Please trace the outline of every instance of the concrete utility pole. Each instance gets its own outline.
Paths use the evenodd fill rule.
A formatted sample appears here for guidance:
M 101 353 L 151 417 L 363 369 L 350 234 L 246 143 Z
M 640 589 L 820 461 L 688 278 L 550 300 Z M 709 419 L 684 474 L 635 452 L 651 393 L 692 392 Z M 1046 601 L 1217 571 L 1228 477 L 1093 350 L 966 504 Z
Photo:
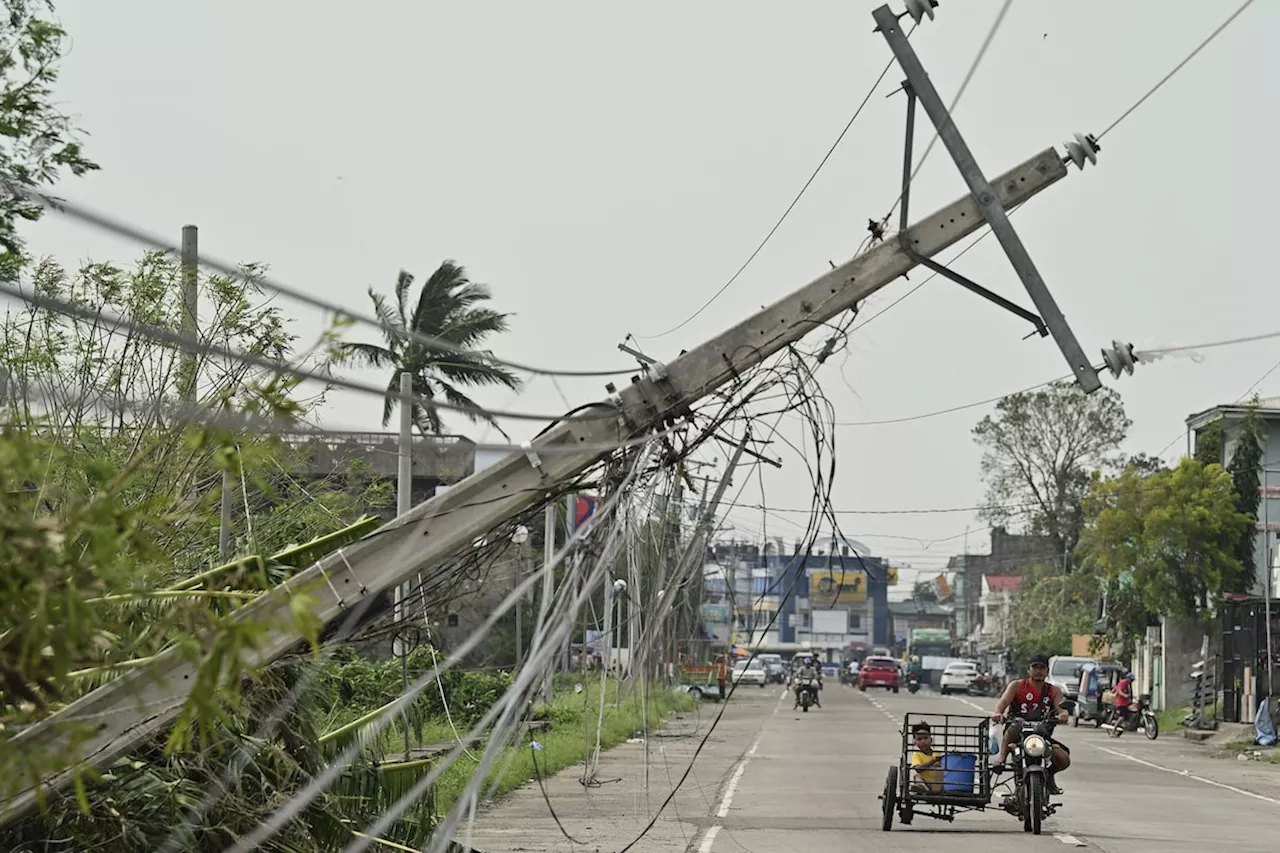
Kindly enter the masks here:
M 542 599 L 539 608 L 538 626 L 544 626 L 554 593 L 554 578 L 551 566 L 554 560 L 555 550 L 555 527 L 556 507 L 554 502 L 549 501 L 544 508 L 544 569 Z M 547 703 L 552 699 L 553 676 L 556 666 L 554 656 L 549 663 L 544 678 L 542 693 L 542 700 Z
M 183 305 L 181 331 L 191 341 L 199 340 L 198 311 L 199 281 L 199 251 L 198 226 L 187 225 L 182 228 L 180 263 L 182 278 L 182 301 Z M 219 552 L 220 560 L 224 563 L 231 559 L 231 534 L 233 499 L 233 472 L 228 468 L 222 472 L 220 503 Z M 199 356 L 194 348 L 180 356 L 180 394 L 185 405 L 192 409 L 198 402 L 198 386 Z
M 404 516 L 412 507 L 412 495 L 413 473 L 412 467 L 413 419 L 413 377 L 410 371 L 402 371 L 399 378 L 400 410 L 397 486 L 397 516 Z M 401 660 L 402 690 L 407 690 L 408 684 L 407 651 L 402 635 L 404 628 L 404 600 L 408 593 L 408 582 L 395 586 L 394 597 L 394 619 L 396 626 L 393 643 L 393 652 Z M 406 760 L 412 747 L 410 722 L 407 713 L 402 718 L 405 742 L 404 753 Z
M 1004 213 L 1066 177 L 1068 161 L 1082 167 L 1096 159 L 1097 145 L 1078 134 L 1064 157 L 1049 147 L 990 182 L 984 180 L 969 156 L 964 172 L 972 191 L 898 234 L 849 260 L 670 362 L 649 364 L 619 391 L 610 387 L 609 402 L 565 418 L 518 451 L 430 499 L 359 542 L 326 557 L 291 581 L 236 611 L 235 619 L 276 626 L 289 625 L 291 588 L 305 588 L 314 599 L 313 614 L 325 623 L 444 560 L 483 534 L 538 503 L 551 490 L 610 455 L 599 448 L 619 445 L 684 416 L 694 404 L 866 298 L 990 222 L 1085 390 L 1098 388 L 1097 372 L 1089 366 L 1027 259 Z M 15 748 L 66 753 L 71 735 L 66 723 L 93 720 L 93 731 L 78 742 L 86 764 L 99 768 L 171 724 L 191 690 L 196 670 L 174 650 L 160 654 L 153 666 L 121 676 L 10 739 Z M 968 152 L 886 6 L 875 12 L 876 20 L 955 159 Z M 304 640 L 295 630 L 279 629 L 249 663 L 268 663 Z M 1122 345 L 1102 353 L 1114 376 L 1132 367 L 1132 351 Z M 34 791 L 26 790 L 10 801 L 0 823 L 35 805 Z M 47 781 L 54 789 L 70 781 L 69 772 Z

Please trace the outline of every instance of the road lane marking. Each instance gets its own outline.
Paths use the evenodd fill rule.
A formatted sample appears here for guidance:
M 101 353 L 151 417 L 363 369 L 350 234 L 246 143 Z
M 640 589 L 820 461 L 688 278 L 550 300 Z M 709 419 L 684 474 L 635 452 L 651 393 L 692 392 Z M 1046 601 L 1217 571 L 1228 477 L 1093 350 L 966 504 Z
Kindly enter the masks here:
M 1177 770 L 1157 764 L 1117 750 L 1084 741 L 1087 745 L 1118 758 L 1128 760 L 1153 769 L 1222 789 L 1247 797 L 1280 806 L 1280 800 L 1262 795 L 1211 779 L 1193 774 L 1185 770 Z
M 765 732 L 765 725 L 762 725 L 747 750 L 737 764 L 720 800 L 716 812 L 716 817 L 723 818 L 728 816 L 734 795 L 751 759 L 756 754 Z M 723 826 L 719 824 L 714 824 L 706 830 L 699 844 L 699 853 L 711 853 L 715 841 Z M 788 693 L 784 690 L 770 715 L 770 719 L 777 715 Z
M 1072 835 L 1066 834 L 1056 834 L 1053 836 L 1063 843 L 1071 846 L 1082 847 L 1086 846 L 1085 842 L 1084 842 Z
M 710 853 L 717 837 L 722 827 L 719 825 L 713 825 L 705 833 L 699 846 L 699 853 Z

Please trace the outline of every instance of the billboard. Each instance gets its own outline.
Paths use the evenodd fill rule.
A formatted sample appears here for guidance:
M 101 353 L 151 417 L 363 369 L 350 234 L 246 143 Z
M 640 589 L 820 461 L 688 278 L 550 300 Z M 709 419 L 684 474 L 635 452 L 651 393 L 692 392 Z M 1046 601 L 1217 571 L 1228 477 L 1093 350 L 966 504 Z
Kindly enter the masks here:
M 809 595 L 811 608 L 829 608 L 834 606 L 866 602 L 867 597 L 865 573 L 860 570 L 853 570 L 834 566 L 829 569 L 809 569 Z
M 849 614 L 848 610 L 814 610 L 811 614 L 811 634 L 848 634 Z

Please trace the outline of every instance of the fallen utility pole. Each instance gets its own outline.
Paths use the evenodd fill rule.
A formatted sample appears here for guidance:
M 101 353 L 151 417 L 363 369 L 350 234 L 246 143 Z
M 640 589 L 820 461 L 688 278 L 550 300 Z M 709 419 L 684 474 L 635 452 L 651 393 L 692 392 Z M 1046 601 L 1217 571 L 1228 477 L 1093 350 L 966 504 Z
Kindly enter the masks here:
M 607 456 L 610 448 L 676 422 L 688 414 L 690 406 L 913 269 L 918 263 L 897 243 L 889 240 L 853 258 L 666 365 L 655 361 L 621 391 L 610 390 L 609 401 L 556 425 L 512 455 L 412 509 L 351 546 L 325 557 L 306 571 L 235 612 L 234 619 L 270 626 L 270 633 L 249 663 L 268 663 L 304 642 L 302 634 L 292 628 L 290 601 L 296 591 L 306 590 L 317 618 L 328 624 L 372 595 L 379 595 L 467 547 L 479 536 L 545 500 L 555 487 Z M 151 668 L 121 676 L 12 738 L 15 748 L 71 755 L 74 742 L 83 762 L 98 768 L 163 730 L 177 717 L 195 682 L 197 668 L 176 649 L 160 654 Z M 914 225 L 907 233 L 915 253 L 928 258 L 978 230 L 985 222 L 978 202 L 968 194 Z M 1063 158 L 1050 147 L 992 181 L 992 191 L 1005 208 L 1020 204 L 1068 175 Z M 28 789 L 7 804 L 0 823 L 22 813 L 35 803 L 35 791 Z M 71 780 L 69 770 L 45 783 L 56 788 Z M 89 726 L 77 732 L 75 722 Z

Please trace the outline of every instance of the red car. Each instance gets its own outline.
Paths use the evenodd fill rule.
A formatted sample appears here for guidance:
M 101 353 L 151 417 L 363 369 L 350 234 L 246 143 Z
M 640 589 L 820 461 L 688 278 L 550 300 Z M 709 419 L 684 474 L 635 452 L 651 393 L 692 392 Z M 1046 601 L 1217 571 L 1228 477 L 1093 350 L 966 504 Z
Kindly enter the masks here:
M 897 663 L 894 659 L 885 657 L 868 657 L 863 663 L 859 672 L 859 689 L 864 691 L 869 687 L 880 687 L 891 690 L 895 693 L 899 692 L 900 671 Z

